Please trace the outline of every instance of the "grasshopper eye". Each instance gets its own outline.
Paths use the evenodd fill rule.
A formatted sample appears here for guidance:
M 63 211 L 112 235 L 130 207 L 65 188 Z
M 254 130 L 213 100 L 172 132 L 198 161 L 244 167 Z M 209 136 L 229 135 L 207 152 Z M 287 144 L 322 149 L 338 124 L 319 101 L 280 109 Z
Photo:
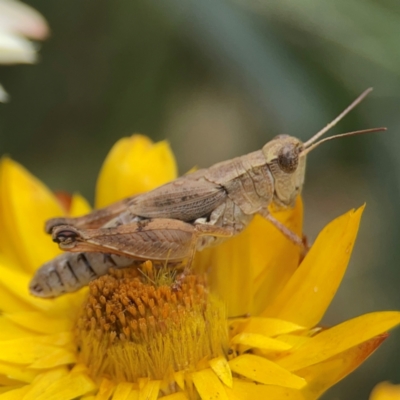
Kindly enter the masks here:
M 279 166 L 282 171 L 286 173 L 292 173 L 296 171 L 298 165 L 299 157 L 297 149 L 293 146 L 291 145 L 287 145 L 283 147 L 282 148 L 277 158 L 278 164 Z

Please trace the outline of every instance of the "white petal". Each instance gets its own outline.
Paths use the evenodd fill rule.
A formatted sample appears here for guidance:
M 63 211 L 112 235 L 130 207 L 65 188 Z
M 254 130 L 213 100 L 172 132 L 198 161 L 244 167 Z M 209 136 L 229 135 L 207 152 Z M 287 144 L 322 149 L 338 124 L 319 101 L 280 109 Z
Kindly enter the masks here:
M 20 34 L 35 39 L 43 39 L 48 35 L 49 31 L 47 23 L 41 14 L 31 7 L 19 1 L 13 0 L 0 0 L 0 30 Z
M 8 102 L 9 98 L 9 96 L 7 92 L 6 92 L 4 88 L 0 83 L 0 102 Z
M 0 64 L 30 63 L 34 63 L 37 59 L 36 51 L 37 49 L 35 45 L 30 41 L 19 36 L 4 32 L 0 32 Z

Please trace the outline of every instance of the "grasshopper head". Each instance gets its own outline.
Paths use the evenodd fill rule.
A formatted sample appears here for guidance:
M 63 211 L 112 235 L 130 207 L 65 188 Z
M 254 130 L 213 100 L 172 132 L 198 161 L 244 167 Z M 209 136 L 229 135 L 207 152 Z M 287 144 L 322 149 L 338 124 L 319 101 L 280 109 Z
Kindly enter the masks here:
M 273 204 L 279 208 L 285 208 L 294 206 L 295 199 L 301 191 L 303 185 L 305 173 L 306 157 L 299 155 L 303 149 L 303 143 L 297 138 L 287 135 L 279 135 L 269 142 L 263 147 L 262 151 L 266 159 L 266 162 L 274 178 L 274 195 Z
M 367 129 L 339 134 L 318 140 L 321 137 L 334 126 L 350 111 L 356 106 L 373 90 L 370 88 L 365 91 L 356 99 L 337 117 L 304 143 L 294 137 L 287 135 L 279 135 L 265 145 L 262 150 L 269 168 L 274 178 L 274 191 L 273 204 L 279 208 L 285 208 L 294 206 L 295 199 L 301 191 L 304 182 L 306 159 L 307 154 L 323 143 L 331 140 L 365 133 L 385 131 L 385 127 Z

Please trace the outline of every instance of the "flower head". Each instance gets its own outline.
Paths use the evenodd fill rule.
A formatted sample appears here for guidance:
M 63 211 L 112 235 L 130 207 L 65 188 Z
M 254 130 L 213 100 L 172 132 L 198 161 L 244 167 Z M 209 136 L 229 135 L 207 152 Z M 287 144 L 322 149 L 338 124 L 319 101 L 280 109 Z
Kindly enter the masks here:
M 400 323 L 400 312 L 376 312 L 355 318 L 328 329 L 318 326 L 344 275 L 356 237 L 363 208 L 351 211 L 336 219 L 323 229 L 305 259 L 301 260 L 299 250 L 266 221 L 257 217 L 243 233 L 218 246 L 197 254 L 193 272 L 187 275 L 174 268 L 155 268 L 150 261 L 136 267 L 114 270 L 77 292 L 50 300 L 37 299 L 28 294 L 28 284 L 34 270 L 60 252 L 42 232 L 44 221 L 53 216 L 84 214 L 89 209 L 84 199 L 75 195 L 67 208 L 41 183 L 15 162 L 5 158 L 0 165 L 0 290 L 3 312 L 0 316 L 0 399 L 60 399 L 91 398 L 120 400 L 138 398 L 175 400 L 180 399 L 247 399 L 256 398 L 315 399 L 361 364 L 387 336 L 386 331 Z M 175 161 L 166 143 L 153 144 L 144 136 L 134 136 L 117 143 L 104 164 L 97 186 L 97 205 L 103 206 L 126 196 L 148 190 L 175 177 Z M 302 204 L 299 198 L 295 208 L 275 215 L 287 226 L 300 235 L 302 231 Z

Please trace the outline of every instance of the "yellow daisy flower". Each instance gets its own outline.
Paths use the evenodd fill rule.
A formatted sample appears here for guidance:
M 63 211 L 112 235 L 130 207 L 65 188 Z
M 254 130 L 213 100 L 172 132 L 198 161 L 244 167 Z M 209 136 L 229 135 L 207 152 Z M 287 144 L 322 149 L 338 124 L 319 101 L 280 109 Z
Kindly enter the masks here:
M 193 275 L 176 277 L 173 272 L 154 270 L 149 262 L 143 264 L 141 272 L 134 268 L 115 270 L 91 283 L 88 288 L 54 299 L 45 300 L 29 296 L 28 285 L 34 270 L 60 252 L 43 231 L 44 220 L 61 215 L 81 216 L 90 209 L 80 195 L 74 195 L 68 209 L 41 183 L 18 164 L 4 157 L 0 165 L 0 292 L 1 304 L 0 325 L 0 400 L 28 399 L 47 400 L 92 399 L 103 400 L 162 399 L 169 400 L 192 399 L 315 399 L 361 364 L 387 336 L 386 331 L 400 323 L 400 312 L 376 312 L 355 318 L 328 329 L 319 328 L 318 324 L 335 293 L 345 272 L 356 236 L 363 208 L 351 211 L 336 219 L 323 229 L 305 258 L 301 261 L 298 249 L 263 219 L 256 217 L 245 232 L 217 247 L 197 253 Z M 104 206 L 123 197 L 151 189 L 174 178 L 177 164 L 166 142 L 154 144 L 144 136 L 135 135 L 118 142 L 110 152 L 100 174 L 97 187 L 96 206 Z M 283 223 L 298 234 L 302 233 L 302 203 L 298 199 L 295 209 L 275 214 Z

